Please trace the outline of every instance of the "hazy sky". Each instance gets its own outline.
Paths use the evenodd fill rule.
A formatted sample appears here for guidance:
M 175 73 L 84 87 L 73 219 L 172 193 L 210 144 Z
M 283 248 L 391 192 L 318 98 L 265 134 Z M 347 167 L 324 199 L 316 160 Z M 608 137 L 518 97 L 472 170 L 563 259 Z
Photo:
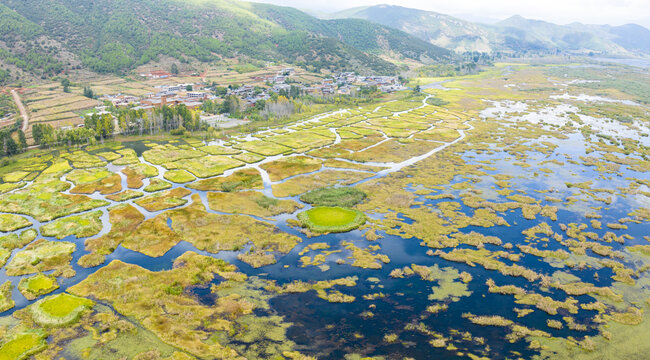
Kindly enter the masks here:
M 261 2 L 265 2 L 312 10 L 330 12 L 358 6 L 381 4 L 385 3 L 449 14 L 477 21 L 501 20 L 516 14 L 529 18 L 544 20 L 561 24 L 580 22 L 592 24 L 604 24 L 619 25 L 629 23 L 635 23 L 650 27 L 650 0 L 493 0 L 404 0 L 400 1 L 382 0 L 290 0 L 255 0 Z

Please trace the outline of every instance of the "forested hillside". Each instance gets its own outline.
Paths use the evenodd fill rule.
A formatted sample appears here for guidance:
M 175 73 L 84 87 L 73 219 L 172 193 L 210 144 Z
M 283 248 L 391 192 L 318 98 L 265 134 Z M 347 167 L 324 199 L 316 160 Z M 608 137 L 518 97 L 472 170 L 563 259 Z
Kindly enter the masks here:
M 66 69 L 82 67 L 101 73 L 123 73 L 137 66 L 158 60 L 161 55 L 171 56 L 181 61 L 197 60 L 203 62 L 241 56 L 263 60 L 281 60 L 309 67 L 313 70 L 327 69 L 336 70 L 350 69 L 363 72 L 390 73 L 397 69 L 394 64 L 381 59 L 380 55 L 403 57 L 426 62 L 438 60 L 451 56 L 449 52 L 398 30 L 360 20 L 342 20 L 330 21 L 317 19 L 295 9 L 268 5 L 219 0 L 197 0 L 187 1 L 165 0 L 1 0 L 0 5 L 0 59 L 6 69 L 25 72 L 47 77 Z
M 490 53 L 503 52 L 519 54 L 533 53 L 550 53 L 563 52 L 586 53 L 591 52 L 610 55 L 637 55 L 650 53 L 650 30 L 638 25 L 632 24 L 614 27 L 606 25 L 588 25 L 577 23 L 566 25 L 558 25 L 543 21 L 527 19 L 520 16 L 514 16 L 494 25 L 487 25 L 469 22 L 446 15 L 433 12 L 390 5 L 377 5 L 349 9 L 327 16 L 338 19 L 364 19 L 404 31 L 430 43 L 461 53 L 474 51 Z

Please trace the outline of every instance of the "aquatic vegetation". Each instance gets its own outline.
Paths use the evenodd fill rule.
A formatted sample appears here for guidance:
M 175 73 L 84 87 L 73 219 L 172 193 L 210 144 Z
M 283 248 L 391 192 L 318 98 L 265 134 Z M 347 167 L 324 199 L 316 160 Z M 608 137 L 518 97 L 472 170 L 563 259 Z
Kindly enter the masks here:
M 170 144 L 165 145 L 157 145 L 142 154 L 144 159 L 148 162 L 157 165 L 162 165 L 166 163 L 205 156 L 205 153 L 198 150 L 184 149 L 179 148 Z
M 37 235 L 36 230 L 32 229 L 27 229 L 19 234 L 15 233 L 0 237 L 0 248 L 9 252 L 15 249 L 24 247 L 35 239 Z M 3 256 L 0 256 L 0 264 L 4 264 L 6 257 L 3 261 Z M 0 249 L 0 253 L 3 251 Z
M 23 217 L 17 215 L 9 214 L 0 214 L 0 232 L 8 232 L 13 231 L 32 225 L 32 223 L 28 220 Z
M 108 233 L 100 237 L 86 240 L 85 245 L 86 249 L 94 254 L 84 255 L 80 260 L 80 264 L 91 265 L 90 267 L 98 265 L 104 262 L 102 257 L 97 255 L 107 255 L 113 252 L 124 239 L 129 238 L 130 233 L 134 231 L 139 224 L 143 222 L 145 218 L 136 208 L 129 204 L 122 204 L 111 208 L 109 211 L 109 220 L 111 224 L 111 228 Z
M 81 272 L 78 285 L 68 288 L 70 281 L 59 281 L 63 290 L 99 301 L 81 312 L 77 321 L 60 328 L 47 325 L 47 344 L 37 358 L 120 358 L 151 359 L 227 358 L 309 359 L 294 349 L 304 349 L 317 358 L 370 358 L 439 355 L 473 358 L 642 358 L 648 351 L 648 246 L 643 231 L 650 214 L 645 205 L 649 190 L 646 140 L 639 137 L 639 125 L 623 124 L 616 135 L 605 131 L 620 125 L 603 117 L 628 116 L 641 124 L 647 111 L 554 97 L 556 90 L 625 99 L 627 95 L 605 88 L 595 90 L 545 75 L 546 66 L 503 65 L 450 81 L 446 90 L 426 89 L 441 106 L 423 105 L 424 95 L 397 93 L 361 108 L 353 107 L 316 121 L 285 123 L 251 135 L 229 129 L 230 140 L 222 146 L 207 146 L 196 138 L 145 141 L 144 161 L 118 143 L 85 147 L 83 151 L 34 151 L 35 156 L 20 155 L 0 168 L 0 189 L 0 232 L 15 231 L 0 237 L 0 265 L 11 259 L 6 274 L 38 273 L 13 284 L 32 299 L 56 286 L 58 276 L 71 276 L 74 243 L 35 241 L 37 235 L 92 237 L 101 229 L 100 215 L 107 211 L 111 228 L 99 237 L 85 239 L 86 251 L 77 264 L 97 268 Z M 336 206 L 369 219 L 356 233 L 328 235 L 292 253 L 302 238 L 323 235 L 306 227 L 298 237 L 281 230 L 302 225 L 291 215 L 303 206 L 292 197 L 301 195 L 300 201 L 316 206 L 313 212 Z M 0 347 L 27 329 L 40 326 L 31 315 L 34 306 L 18 302 L 20 309 L 0 321 Z M 259 165 L 269 175 L 274 197 L 263 190 L 262 176 L 256 168 L 236 169 L 278 153 L 290 154 Z M 189 252 L 178 257 L 178 250 L 189 247 L 243 262 L 241 272 L 223 261 Z M 492 312 L 460 319 L 468 304 L 480 304 L 484 295 Z M 13 306 L 10 281 L 0 288 L 0 308 Z M 69 190 L 123 203 L 97 212 L 110 203 L 67 195 Z M 438 152 L 394 172 L 395 164 L 440 148 Z M 378 277 L 349 278 L 331 279 L 349 271 L 371 271 Z M 589 69 L 555 64 L 561 74 Z M 499 272 L 497 280 L 481 284 L 492 271 Z M 381 269 L 391 262 L 401 265 L 384 271 L 349 268 Z M 128 258 L 101 267 L 106 258 Z M 121 174 L 111 173 L 118 164 L 127 164 Z M 321 220 L 335 222 L 340 220 L 325 213 Z M 168 168 L 163 175 L 148 162 Z M 285 282 L 293 277 L 322 280 Z M 129 190 L 120 191 L 124 174 Z M 35 217 L 35 225 L 17 213 Z M 197 190 L 190 201 L 186 187 Z
M 158 169 L 150 165 L 143 163 L 139 163 L 137 164 L 128 166 L 124 168 L 121 172 L 127 176 L 127 186 L 132 189 L 136 189 L 141 188 L 144 184 L 142 180 L 146 178 L 150 178 L 154 177 L 158 175 Z
M 101 159 L 97 156 L 88 153 L 80 150 L 60 156 L 71 162 L 73 167 L 78 169 L 98 167 L 105 166 L 106 162 Z
M 42 236 L 55 237 L 58 239 L 62 239 L 68 236 L 74 235 L 78 238 L 89 237 L 98 234 L 102 228 L 102 223 L 100 219 L 102 215 L 101 210 L 80 215 L 75 215 L 56 220 L 44 225 L 40 228 Z
M 440 268 L 437 264 L 429 267 L 413 264 L 409 267 L 405 267 L 400 269 L 394 269 L 389 275 L 394 278 L 402 278 L 414 275 L 418 275 L 423 280 L 431 282 L 437 282 L 438 286 L 432 286 L 433 292 L 427 298 L 432 301 L 448 301 L 457 302 L 462 297 L 471 295 L 466 284 L 471 280 L 471 275 L 464 273 L 462 282 L 455 281 L 461 278 L 461 274 L 457 269 L 450 267 Z M 430 312 L 436 312 L 442 309 L 434 306 L 430 309 L 426 310 Z
M 290 148 L 297 149 L 297 152 L 303 152 L 333 143 L 335 139 L 333 134 L 329 132 L 301 131 L 296 131 L 296 132 L 268 137 L 265 141 L 269 141 L 278 144 L 283 145 Z M 261 154 L 265 156 L 269 154 Z
M 10 281 L 6 281 L 4 284 L 0 285 L 0 312 L 6 311 L 14 307 L 15 303 L 12 297 L 12 292 L 13 286 Z
M 148 211 L 153 212 L 167 209 L 184 205 L 188 202 L 183 198 L 192 193 L 188 190 L 183 188 L 175 188 L 167 191 L 155 193 L 139 199 L 135 201 L 136 204 L 144 208 Z
M 70 195 L 60 193 L 69 187 L 69 184 L 55 180 L 53 181 L 35 183 L 30 186 L 11 193 L 0 196 L 0 207 L 6 212 L 30 215 L 39 221 L 44 222 L 68 215 L 89 210 L 107 205 L 107 201 L 91 199 L 82 195 Z
M 357 228 L 365 223 L 366 219 L 364 214 L 357 210 L 340 207 L 328 207 L 320 206 L 298 214 L 298 218 L 301 222 L 301 226 L 305 227 L 314 232 L 320 233 L 333 232 L 347 232 Z
M 117 202 L 121 202 L 130 200 L 144 196 L 144 194 L 140 192 L 128 189 L 126 190 L 116 194 L 112 194 L 105 197 L 108 199 Z
M 233 157 L 233 158 L 244 162 L 250 164 L 258 162 L 265 159 L 265 157 L 264 156 L 253 153 L 246 152 L 246 153 L 239 154 L 231 156 Z
M 241 253 L 237 255 L 237 259 L 241 261 L 250 265 L 251 267 L 256 268 L 262 267 L 268 265 L 274 264 L 277 262 L 276 257 L 272 254 L 257 250 L 252 251 L 245 253 Z
M 113 174 L 93 182 L 85 183 L 80 184 L 74 187 L 70 192 L 76 194 L 91 194 L 95 192 L 99 192 L 104 195 L 109 194 L 113 194 L 118 192 L 122 190 L 121 181 L 121 177 L 117 174 Z
M 288 153 L 292 151 L 291 148 L 283 145 L 261 140 L 255 140 L 251 141 L 247 141 L 233 146 L 236 148 L 265 156 L 271 156 Z
M 407 160 L 413 157 L 424 154 L 438 147 L 441 144 L 438 144 L 422 140 L 402 141 L 392 139 L 371 148 L 349 154 L 346 158 L 356 161 L 365 162 L 395 162 L 395 163 Z
M 57 326 L 55 327 L 65 326 L 77 322 L 83 312 L 93 307 L 95 303 L 91 300 L 64 293 L 55 295 L 42 299 L 30 306 L 29 310 L 34 321 L 40 325 L 45 326 Z
M 33 300 L 42 295 L 47 294 L 59 288 L 59 286 L 55 277 L 40 273 L 36 275 L 29 278 L 22 278 L 18 286 L 19 291 L 29 300 Z
M 149 192 L 156 192 L 172 188 L 172 184 L 169 183 L 158 178 L 153 178 L 152 180 L 151 178 L 149 185 L 144 188 L 144 191 Z
M 200 180 L 188 185 L 189 188 L 204 191 L 222 191 L 226 192 L 250 189 L 263 189 L 263 185 L 262 178 L 258 170 L 254 169 L 244 169 L 235 172 L 231 175 L 223 177 L 218 177 L 202 180 Z
M 448 128 L 440 128 L 436 127 L 436 128 L 417 133 L 415 136 L 416 139 L 429 140 L 445 142 L 450 142 L 455 140 L 460 137 L 460 135 L 457 130 Z
M 208 202 L 210 208 L 215 211 L 237 214 L 247 214 L 262 217 L 269 217 L 285 213 L 292 213 L 304 206 L 292 200 L 280 200 L 267 197 L 259 192 L 249 191 L 240 191 L 238 192 L 212 192 L 207 194 Z
M 254 248 L 261 251 L 287 253 L 301 240 L 300 238 L 280 231 L 276 226 L 244 215 L 220 215 L 206 212 L 197 195 L 194 195 L 192 204 L 186 207 L 173 210 L 163 214 L 171 220 L 171 227 L 182 239 L 191 243 L 200 250 L 204 250 L 214 253 L 224 250 L 235 250 L 243 248 L 247 243 L 252 243 Z
M 117 150 L 117 152 L 121 157 L 115 160 L 113 160 L 113 164 L 116 165 L 124 165 L 135 164 L 139 163 L 139 160 L 136 153 L 133 149 L 119 149 L 121 150 Z
M 197 149 L 199 150 L 206 153 L 210 155 L 232 155 L 241 153 L 241 151 L 234 149 L 226 147 L 215 145 L 210 145 L 206 146 L 202 146 Z
M 508 253 L 494 252 L 484 249 L 475 250 L 467 249 L 455 249 L 447 253 L 437 250 L 431 255 L 439 256 L 446 260 L 465 263 L 468 265 L 473 267 L 478 264 L 489 270 L 497 270 L 503 275 L 524 277 L 526 279 L 531 282 L 538 279 L 541 276 L 532 270 L 516 264 L 508 265 L 496 259 L 499 255 L 511 256 Z
M 478 316 L 471 314 L 464 314 L 462 315 L 473 323 L 484 326 L 499 326 L 503 327 L 512 325 L 513 321 L 509 320 L 497 315 L 487 316 Z
M 46 341 L 47 335 L 43 330 L 34 330 L 13 335 L 5 340 L 0 347 L 0 360 L 20 360 L 25 359 L 32 355 L 36 354 L 43 350 L 47 345 Z
M 524 289 L 511 285 L 501 286 L 497 286 L 491 278 L 486 282 L 489 288 L 489 292 L 494 293 L 507 294 L 514 295 L 516 304 L 533 305 L 539 309 L 546 312 L 551 315 L 557 314 L 557 309 L 562 308 L 569 312 L 569 313 L 578 313 L 577 300 L 571 297 L 568 298 L 564 301 L 559 301 L 555 300 L 550 297 L 535 293 L 528 292 Z
M 197 177 L 202 178 L 212 177 L 223 174 L 226 170 L 242 166 L 245 164 L 238 160 L 229 157 L 217 155 L 209 155 L 205 157 L 184 159 L 173 162 L 165 162 L 164 166 L 168 169 L 172 170 L 177 169 L 183 169 Z
M 284 197 L 295 196 L 313 190 L 326 187 L 331 187 L 337 185 L 348 185 L 372 176 L 373 174 L 349 171 L 324 170 L 314 174 L 302 175 L 289 179 L 282 183 L 273 185 L 273 194 L 277 197 Z
M 266 163 L 260 166 L 263 169 L 268 172 L 271 181 L 279 181 L 289 177 L 301 174 L 313 172 L 322 168 L 322 162 L 321 160 L 303 156 L 293 156 L 291 157 L 285 157 L 272 162 Z
M 263 317 L 250 317 L 251 310 L 265 304 L 249 297 L 244 291 L 239 290 L 246 278 L 235 272 L 236 268 L 222 260 L 211 258 L 188 252 L 179 257 L 170 271 L 152 272 L 136 266 L 118 261 L 114 261 L 71 289 L 72 293 L 83 296 L 91 295 L 101 300 L 110 302 L 117 311 L 126 316 L 132 317 L 167 343 L 188 352 L 194 356 L 239 359 L 243 358 L 222 338 L 214 338 L 207 342 L 203 341 L 206 330 L 231 332 L 239 340 L 247 343 L 252 342 L 264 335 L 256 331 L 264 328 L 250 326 L 258 318 L 261 324 L 271 320 Z M 218 275 L 226 279 L 218 288 L 226 290 L 233 288 L 234 294 L 217 290 L 218 300 L 215 306 L 206 306 L 197 301 L 191 294 L 185 293 L 183 289 L 191 286 L 208 283 Z M 180 310 L 172 312 L 165 310 L 172 308 Z M 122 294 L 130 294 L 125 299 Z M 148 307 L 148 311 L 141 310 Z
M 121 241 L 121 245 L 128 249 L 139 252 L 152 257 L 158 257 L 163 255 L 181 240 L 180 236 L 172 230 L 168 224 L 168 218 L 166 214 L 162 214 L 146 220 L 139 224 L 135 230 L 128 232 L 128 236 Z M 129 227 L 134 225 L 128 224 Z
M 66 242 L 56 242 L 52 241 L 38 240 L 25 248 L 25 250 L 19 252 L 14 256 L 6 267 L 7 274 L 11 276 L 17 276 L 57 269 L 65 269 L 69 264 L 72 258 L 71 255 L 76 247 L 74 243 Z
M 344 241 L 340 244 L 352 253 L 349 258 L 353 260 L 351 266 L 367 269 L 382 269 L 382 264 L 388 264 L 390 261 L 389 256 L 376 252 L 381 249 L 376 245 L 372 245 L 365 249 L 357 247 L 353 242 Z
M 351 207 L 363 201 L 368 196 L 362 191 L 353 187 L 343 187 L 339 188 L 324 188 L 311 191 L 300 196 L 300 200 L 307 203 L 317 206 L 326 206 Z
M 196 179 L 193 175 L 184 170 L 170 170 L 166 172 L 165 172 L 163 176 L 166 180 L 168 180 L 172 182 L 181 184 L 193 181 Z

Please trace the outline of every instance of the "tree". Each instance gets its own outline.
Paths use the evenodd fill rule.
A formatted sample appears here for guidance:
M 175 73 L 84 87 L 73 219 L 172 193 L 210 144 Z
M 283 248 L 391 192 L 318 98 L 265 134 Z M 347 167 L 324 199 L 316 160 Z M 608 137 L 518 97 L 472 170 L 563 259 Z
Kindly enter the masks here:
M 94 98 L 94 94 L 92 89 L 89 87 L 84 87 L 83 91 L 83 95 L 88 98 L 92 99 Z
M 20 128 L 17 132 L 18 134 L 18 143 L 20 150 L 25 150 L 27 147 L 26 137 L 24 133 Z
M 171 65 L 171 73 L 174 75 L 178 75 L 179 73 L 179 69 L 176 63 L 175 63 Z
M 215 95 L 224 97 L 223 96 L 227 95 L 228 89 L 225 87 L 216 87 L 214 90 Z
M 13 155 L 17 153 L 18 151 L 18 147 L 16 143 L 11 136 L 6 136 L 5 139 L 5 151 L 6 155 Z
M 186 87 L 186 91 L 191 91 L 193 90 L 193 86 L 188 84 Z
M 416 93 L 420 93 L 421 92 L 421 88 L 420 85 L 416 85 L 413 91 Z
M 39 123 L 33 125 L 32 130 L 32 135 L 34 139 L 35 143 L 43 147 L 48 146 L 53 143 L 55 139 L 54 136 L 54 130 L 52 126 L 47 124 L 37 124 Z
M 70 91 L 69 86 L 70 88 L 71 83 L 69 79 L 65 78 L 61 80 L 61 84 L 63 87 L 63 91 L 67 93 L 71 92 Z

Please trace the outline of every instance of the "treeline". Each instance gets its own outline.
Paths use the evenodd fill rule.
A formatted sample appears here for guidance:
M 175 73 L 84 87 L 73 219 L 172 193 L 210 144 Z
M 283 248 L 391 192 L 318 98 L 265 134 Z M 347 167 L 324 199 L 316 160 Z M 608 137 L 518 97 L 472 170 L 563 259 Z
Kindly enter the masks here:
M 12 126 L 4 128 L 0 130 L 0 155 L 5 156 L 9 156 L 14 155 L 26 150 L 27 146 L 26 138 L 24 133 L 21 129 L 22 125 L 22 119 L 18 119 Z

